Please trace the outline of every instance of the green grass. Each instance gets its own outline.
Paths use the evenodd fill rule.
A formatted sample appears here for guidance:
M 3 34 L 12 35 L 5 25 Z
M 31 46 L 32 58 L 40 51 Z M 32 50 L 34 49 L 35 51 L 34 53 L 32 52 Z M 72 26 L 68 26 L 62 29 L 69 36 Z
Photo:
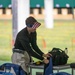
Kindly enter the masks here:
M 53 29 L 49 29 L 45 27 L 45 25 L 44 20 L 39 20 L 37 21 L 41 22 L 41 26 L 37 29 L 37 36 L 38 34 L 37 38 L 37 42 L 40 49 L 45 53 L 47 53 L 50 49 L 51 51 L 53 47 L 58 47 L 64 50 L 66 46 L 68 48 L 68 52 L 69 58 L 68 63 L 73 62 L 75 62 L 75 21 L 73 20 L 54 20 L 54 25 Z M 12 21 L 10 20 L 0 20 L 0 60 L 5 61 L 9 61 L 11 60 L 12 50 Z M 46 45 L 47 46 L 44 46 L 44 42 Z
M 12 50 L 11 51 L 12 47 L 12 42 L 11 44 L 12 40 L 12 21 L 10 20 L 0 20 L 0 60 L 5 61 L 10 61 L 11 57 L 11 52 Z

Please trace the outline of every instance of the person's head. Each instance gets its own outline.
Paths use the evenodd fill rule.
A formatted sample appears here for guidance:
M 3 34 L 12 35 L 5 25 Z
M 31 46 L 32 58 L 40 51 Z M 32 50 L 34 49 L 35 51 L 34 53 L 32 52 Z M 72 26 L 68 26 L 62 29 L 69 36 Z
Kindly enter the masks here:
M 33 32 L 37 29 L 36 28 L 40 26 L 41 24 L 38 22 L 37 21 L 34 17 L 31 16 L 27 18 L 25 22 L 26 24 L 26 26 L 29 31 L 29 32 Z

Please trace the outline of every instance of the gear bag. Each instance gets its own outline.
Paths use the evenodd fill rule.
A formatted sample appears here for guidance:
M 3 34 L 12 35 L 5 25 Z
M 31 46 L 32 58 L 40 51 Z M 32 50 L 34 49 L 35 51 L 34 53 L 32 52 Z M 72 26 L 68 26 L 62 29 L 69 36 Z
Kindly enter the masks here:
M 2 75 L 26 75 L 26 72 L 21 68 L 22 67 L 16 64 L 10 63 L 5 63 L 1 65 L 0 68 L 1 69 L 2 68 L 3 70 L 3 67 L 5 71 L 0 72 Z M 7 73 L 7 71 L 8 71 L 8 72 Z
M 66 51 L 64 51 L 59 48 L 53 48 L 49 53 L 53 54 L 52 55 L 52 58 L 53 66 L 62 65 L 68 64 L 67 63 L 67 61 L 69 57 L 65 52 Z

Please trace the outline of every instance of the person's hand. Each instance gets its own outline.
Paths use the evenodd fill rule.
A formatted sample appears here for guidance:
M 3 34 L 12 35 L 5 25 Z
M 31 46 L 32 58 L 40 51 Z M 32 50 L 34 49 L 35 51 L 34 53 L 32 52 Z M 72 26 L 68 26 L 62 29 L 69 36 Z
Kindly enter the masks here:
M 46 65 L 47 63 L 48 65 L 49 61 L 48 59 L 44 59 L 43 61 Z
M 49 53 L 45 54 L 43 54 L 43 57 L 48 57 L 53 56 Z

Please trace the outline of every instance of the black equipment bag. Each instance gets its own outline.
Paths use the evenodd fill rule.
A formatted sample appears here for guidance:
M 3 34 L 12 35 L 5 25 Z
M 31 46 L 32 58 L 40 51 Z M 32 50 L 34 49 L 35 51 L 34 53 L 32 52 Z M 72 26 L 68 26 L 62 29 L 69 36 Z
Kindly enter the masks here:
M 59 48 L 53 48 L 49 53 L 53 54 L 52 55 L 52 58 L 53 66 L 64 65 L 66 64 L 69 57 L 65 52 L 66 51 L 64 51 Z

